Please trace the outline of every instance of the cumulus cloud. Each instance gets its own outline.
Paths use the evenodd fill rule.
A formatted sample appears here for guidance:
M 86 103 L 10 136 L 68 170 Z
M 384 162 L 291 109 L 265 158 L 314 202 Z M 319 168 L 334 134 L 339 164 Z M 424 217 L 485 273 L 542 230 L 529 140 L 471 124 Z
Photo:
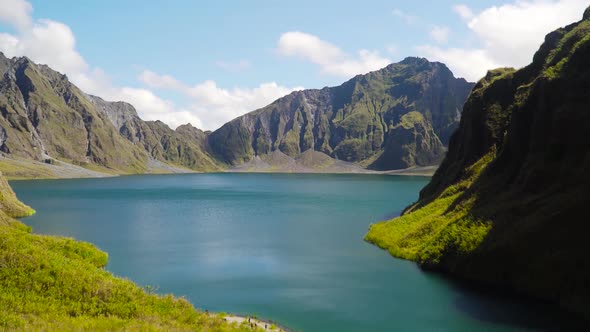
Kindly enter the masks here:
M 430 31 L 430 37 L 435 41 L 440 44 L 444 44 L 448 42 L 450 31 L 449 27 L 443 26 L 433 26 Z
M 543 41 L 546 34 L 558 28 L 580 19 L 584 10 L 588 5 L 587 0 L 517 0 L 511 3 L 487 8 L 476 14 L 467 5 L 457 5 L 452 8 L 463 19 L 466 25 L 479 42 L 478 46 L 466 48 L 443 48 L 430 45 L 419 46 L 417 50 L 423 55 L 433 60 L 444 61 L 458 75 L 471 80 L 476 80 L 484 76 L 487 70 L 494 67 L 507 66 L 518 68 L 530 63 L 533 55 Z
M 32 22 L 31 18 L 32 6 L 27 1 L 21 0 L 0 0 L 0 21 L 14 26 L 18 29 L 24 29 L 28 27 Z
M 278 51 L 280 55 L 296 57 L 309 61 L 320 66 L 323 73 L 344 77 L 350 77 L 358 74 L 362 74 L 379 69 L 388 65 L 390 60 L 382 56 L 376 51 L 360 50 L 356 57 L 349 55 L 336 46 L 319 38 L 317 36 L 301 32 L 296 31 L 283 33 L 278 42 Z
M 162 75 L 146 70 L 140 74 L 139 79 L 149 87 L 157 89 L 174 91 L 182 94 L 189 98 L 190 102 L 188 110 L 198 118 L 207 117 L 207 124 L 204 129 L 217 128 L 226 122 L 246 112 L 260 108 L 285 95 L 293 91 L 304 89 L 301 87 L 290 88 L 279 85 L 275 82 L 261 84 L 255 88 L 238 88 L 228 89 L 220 88 L 215 82 L 210 80 L 194 85 L 188 85 L 168 75 Z
M 502 67 L 502 65 L 490 57 L 486 50 L 482 49 L 443 48 L 435 46 L 425 45 L 417 47 L 417 49 L 420 54 L 425 54 L 432 61 L 439 61 L 447 64 L 456 76 L 460 77 L 464 77 L 469 80 L 474 81 L 479 79 L 484 76 L 487 70 L 495 68 Z
M 0 33 L 0 49 L 7 57 L 26 56 L 37 63 L 46 64 L 55 70 L 67 74 L 70 80 L 85 92 L 96 95 L 108 100 L 129 102 L 134 105 L 141 117 L 147 120 L 160 120 L 168 124 L 173 128 L 188 122 L 203 129 L 215 129 L 227 121 L 242 114 L 265 105 L 293 90 L 274 83 L 266 83 L 252 89 L 235 88 L 230 90 L 219 88 L 214 81 L 207 81 L 192 87 L 180 82 L 171 76 L 159 75 L 147 70 L 141 73 L 138 80 L 150 88 L 122 87 L 114 85 L 108 75 L 102 70 L 89 65 L 76 49 L 76 38 L 71 29 L 65 24 L 47 19 L 32 19 L 32 6 L 26 0 L 0 0 L 0 22 L 15 28 L 15 33 Z M 167 89 L 178 91 L 189 97 L 187 104 L 178 106 L 175 102 L 159 97 L 153 90 Z M 218 61 L 217 66 L 234 71 L 246 69 L 251 65 L 244 59 L 235 63 Z

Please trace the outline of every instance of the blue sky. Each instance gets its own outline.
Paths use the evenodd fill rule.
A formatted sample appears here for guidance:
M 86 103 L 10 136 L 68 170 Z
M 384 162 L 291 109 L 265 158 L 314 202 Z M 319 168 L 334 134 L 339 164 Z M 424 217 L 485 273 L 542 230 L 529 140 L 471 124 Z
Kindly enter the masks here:
M 396 61 L 417 53 L 412 48 L 419 44 L 429 43 L 429 25 L 449 25 L 457 36 L 466 35 L 467 29 L 451 8 L 457 1 L 437 1 L 433 4 L 417 1 L 321 1 L 288 1 L 266 0 L 242 1 L 168 1 L 158 5 L 145 6 L 145 1 L 44 1 L 31 1 L 34 17 L 47 18 L 65 23 L 75 32 L 79 52 L 93 65 L 107 69 L 114 79 L 122 84 L 134 84 L 140 68 L 148 68 L 156 72 L 169 74 L 183 81 L 196 83 L 209 79 L 217 81 L 220 85 L 230 87 L 234 85 L 255 87 L 262 82 L 277 81 L 286 86 L 320 87 L 340 83 L 346 78 L 321 74 L 314 65 L 277 55 L 276 43 L 283 32 L 300 31 L 315 35 L 338 46 L 347 52 L 354 53 L 361 49 L 377 50 Z M 236 63 L 241 60 L 249 61 L 251 67 L 240 72 L 224 70 L 215 64 L 220 61 Z M 397 8 L 424 21 L 410 25 L 392 13 Z M 495 1 L 478 1 L 478 9 Z M 398 49 L 393 55 L 389 54 L 388 46 Z M 467 39 L 458 43 L 470 43 Z
M 415 55 L 447 63 L 456 74 L 475 81 L 493 66 L 521 66 L 529 62 L 545 34 L 558 27 L 579 19 L 588 4 L 581 0 L 484 0 L 468 2 L 454 1 L 321 1 L 289 1 L 267 0 L 235 1 L 155 1 L 146 6 L 146 1 L 76 1 L 0 0 L 0 50 L 9 56 L 27 56 L 67 74 L 71 80 L 85 91 L 112 100 L 125 100 L 135 105 L 141 116 L 149 120 L 162 119 L 173 127 L 186 122 L 208 129 L 214 129 L 234 117 L 262 106 L 295 89 L 337 85 L 351 77 Z

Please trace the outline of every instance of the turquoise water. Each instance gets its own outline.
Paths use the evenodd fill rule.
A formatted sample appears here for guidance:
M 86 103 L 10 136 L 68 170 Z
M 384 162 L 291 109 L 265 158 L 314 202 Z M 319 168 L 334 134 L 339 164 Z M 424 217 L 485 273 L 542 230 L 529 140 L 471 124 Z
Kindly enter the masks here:
M 366 175 L 198 174 L 189 175 L 135 176 L 101 179 L 25 181 L 11 183 L 20 198 L 38 211 L 37 215 L 23 220 L 39 233 L 65 235 L 92 242 L 109 253 L 108 270 L 144 285 L 157 286 L 160 292 L 186 296 L 195 306 L 212 311 L 252 314 L 277 321 L 296 331 L 507 331 L 529 329 L 561 329 L 569 320 L 550 308 L 518 299 L 486 294 L 457 285 L 437 275 L 423 272 L 413 263 L 393 258 L 383 251 L 362 241 L 369 223 L 392 217 L 417 198 L 419 190 L 427 183 L 427 178 Z

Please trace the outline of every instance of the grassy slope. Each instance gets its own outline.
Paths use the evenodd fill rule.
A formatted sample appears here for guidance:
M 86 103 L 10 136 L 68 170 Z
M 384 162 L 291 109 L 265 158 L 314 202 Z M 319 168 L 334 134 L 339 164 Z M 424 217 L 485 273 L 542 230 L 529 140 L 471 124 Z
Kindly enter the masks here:
M 476 85 L 465 106 L 460 126 L 453 136 L 446 158 L 429 184 L 421 193 L 419 201 L 407 209 L 401 217 L 371 226 L 366 239 L 399 257 L 418 261 L 423 266 L 448 272 L 468 279 L 507 287 L 558 303 L 568 309 L 590 316 L 590 289 L 587 284 L 590 277 L 587 235 L 590 231 L 587 216 L 590 157 L 589 125 L 590 83 L 590 7 L 582 21 L 556 31 L 548 35 L 532 64 L 518 71 L 503 69 L 492 71 Z
M 9 159 L 2 159 L 0 162 L 0 172 L 5 175 L 8 179 L 12 180 L 31 179 L 50 179 L 55 178 L 54 173 L 47 167 L 42 166 L 33 162 L 19 162 Z
M 195 310 L 189 302 L 182 298 L 175 298 L 171 295 L 161 296 L 147 292 L 128 280 L 115 277 L 103 269 L 107 262 L 107 254 L 97 249 L 91 244 L 60 237 L 31 234 L 31 229 L 13 218 L 31 215 L 35 211 L 19 202 L 4 178 L 0 178 L 0 329 L 39 330 L 165 330 L 250 331 L 248 327 L 227 324 L 219 315 L 208 314 Z
M 365 239 L 388 251 L 393 255 L 402 258 L 430 264 L 438 263 L 446 250 L 453 250 L 463 253 L 469 253 L 481 243 L 491 227 L 490 221 L 477 218 L 469 213 L 474 203 L 473 197 L 466 197 L 465 191 L 478 177 L 495 155 L 491 152 L 469 168 L 464 178 L 454 185 L 447 188 L 437 199 L 414 211 L 403 215 L 391 221 L 371 225 Z

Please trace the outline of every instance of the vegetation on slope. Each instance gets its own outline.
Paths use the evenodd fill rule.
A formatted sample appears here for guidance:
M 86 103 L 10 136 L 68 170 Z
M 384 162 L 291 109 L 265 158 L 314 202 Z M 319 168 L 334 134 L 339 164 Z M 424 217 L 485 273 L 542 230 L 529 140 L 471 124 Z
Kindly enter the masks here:
M 34 211 L 19 201 L 4 178 L 0 175 L 0 329 L 18 330 L 137 330 L 214 331 L 252 331 L 247 325 L 227 324 L 221 316 L 197 311 L 186 299 L 156 295 L 139 287 L 130 281 L 115 277 L 103 269 L 107 262 L 107 254 L 97 249 L 91 244 L 60 237 L 31 234 L 31 229 L 12 218 L 31 215 Z
M 424 166 L 438 163 L 442 158 L 451 133 L 457 127 L 460 110 L 473 84 L 456 78 L 445 65 L 417 58 L 408 58 L 403 61 L 365 75 L 359 75 L 340 86 L 315 90 L 296 91 L 263 108 L 240 117 L 226 124 L 209 136 L 210 147 L 217 158 L 228 164 L 237 165 L 273 151 L 278 150 L 293 158 L 310 149 L 320 152 L 340 160 L 360 163 L 376 170 L 400 169 L 419 165 Z
M 590 230 L 587 216 L 590 182 L 590 111 L 590 8 L 585 12 L 583 20 L 549 34 L 530 65 L 520 70 L 500 69 L 492 71 L 475 86 L 465 106 L 459 128 L 451 139 L 447 156 L 430 182 L 421 192 L 419 201 L 406 209 L 402 216 L 387 222 L 371 226 L 366 239 L 400 257 L 419 261 L 422 266 L 448 272 L 466 278 L 496 285 L 506 286 L 537 297 L 554 301 L 567 308 L 590 316 L 590 261 L 587 256 L 590 246 L 586 238 Z
M 107 102 L 98 97 L 88 96 L 71 83 L 67 77 L 46 66 L 36 64 L 26 58 L 7 59 L 0 52 L 0 152 L 8 158 L 41 162 L 57 160 L 107 174 L 135 174 L 147 172 L 151 161 L 155 160 L 174 166 L 199 171 L 220 170 L 220 164 L 209 155 L 207 144 L 207 134 L 187 124 L 174 131 L 160 121 L 148 122 L 141 120 L 133 106 L 123 102 Z M 14 177 L 40 177 L 40 172 L 32 166 L 17 173 Z
M 456 78 L 445 65 L 417 58 L 408 58 L 401 62 L 365 75 L 359 75 L 338 87 L 298 91 L 278 100 L 264 108 L 231 121 L 213 133 L 204 132 L 187 124 L 173 130 L 160 121 L 143 121 L 132 106 L 123 102 L 107 102 L 98 97 L 86 95 L 70 82 L 68 78 L 46 66 L 36 64 L 24 57 L 7 59 L 0 53 L 0 152 L 9 158 L 41 162 L 57 160 L 107 174 L 136 174 L 176 168 L 198 171 L 217 171 L 247 162 L 258 156 L 280 151 L 293 158 L 310 149 L 343 161 L 354 162 L 374 170 L 386 170 L 438 164 L 442 158 L 451 133 L 456 127 L 462 106 L 473 84 Z M 29 167 L 31 177 L 38 177 L 41 173 Z M 24 170 L 14 176 L 22 177 Z
M 385 222 L 371 225 L 365 239 L 384 249 L 388 250 L 394 256 L 430 265 L 439 263 L 444 254 L 453 251 L 460 255 L 468 254 L 479 246 L 491 228 L 491 220 L 481 219 L 469 213 L 475 202 L 474 197 L 464 198 L 465 192 L 479 177 L 486 166 L 495 155 L 491 152 L 469 168 L 464 179 L 453 185 L 446 188 L 438 198 L 411 213 L 407 213 L 391 222 Z

